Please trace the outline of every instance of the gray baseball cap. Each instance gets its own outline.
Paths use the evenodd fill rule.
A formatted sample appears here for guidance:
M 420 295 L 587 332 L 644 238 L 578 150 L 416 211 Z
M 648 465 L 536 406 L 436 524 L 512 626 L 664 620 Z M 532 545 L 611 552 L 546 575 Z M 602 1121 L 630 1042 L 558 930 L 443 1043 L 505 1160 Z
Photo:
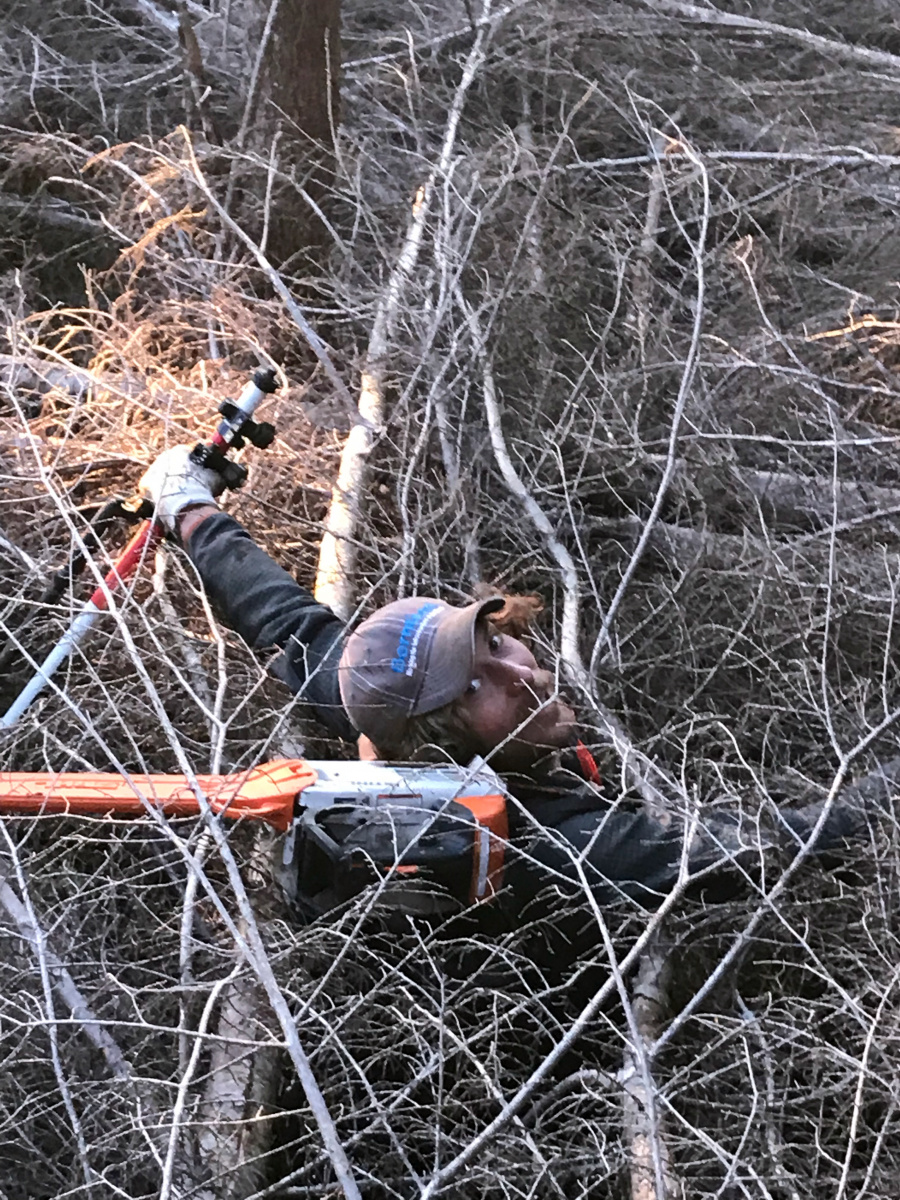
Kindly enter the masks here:
M 338 666 L 342 701 L 353 725 L 379 748 L 389 747 L 402 737 L 411 717 L 434 711 L 462 695 L 472 679 L 475 649 L 475 628 L 479 617 L 498 611 L 505 603 L 503 597 L 497 596 L 459 608 L 432 597 L 418 597 L 399 600 L 382 607 L 360 625 L 347 640 Z

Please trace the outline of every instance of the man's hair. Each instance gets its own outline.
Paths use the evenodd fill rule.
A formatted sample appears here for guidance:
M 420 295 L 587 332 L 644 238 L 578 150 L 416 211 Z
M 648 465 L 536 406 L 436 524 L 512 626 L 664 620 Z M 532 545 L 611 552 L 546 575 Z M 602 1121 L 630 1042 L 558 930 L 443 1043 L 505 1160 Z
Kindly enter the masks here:
M 376 748 L 380 756 L 391 761 L 432 761 L 447 759 L 465 766 L 479 751 L 479 746 L 462 714 L 458 698 L 435 710 L 409 718 L 402 736 L 392 745 L 380 745 Z M 478 624 L 517 638 L 527 638 L 530 624 L 543 607 L 537 596 L 506 596 L 505 608 L 496 614 L 479 618 Z
M 408 721 L 402 737 L 389 746 L 380 745 L 376 748 L 380 756 L 391 761 L 404 762 L 434 762 L 448 759 L 461 765 L 468 763 L 478 751 L 470 730 L 461 713 L 458 700 L 454 700 L 440 708 L 427 713 L 411 717 Z

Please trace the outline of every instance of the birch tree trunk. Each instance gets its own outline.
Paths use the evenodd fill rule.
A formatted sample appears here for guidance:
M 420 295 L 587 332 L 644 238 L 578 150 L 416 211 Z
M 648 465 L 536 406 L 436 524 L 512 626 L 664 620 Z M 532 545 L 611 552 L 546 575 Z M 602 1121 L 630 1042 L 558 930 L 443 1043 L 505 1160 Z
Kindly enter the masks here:
M 213 1194 L 217 1200 L 244 1200 L 263 1184 L 265 1177 L 265 1155 L 270 1147 L 270 1117 L 277 1094 L 281 1055 L 276 1046 L 248 1047 L 247 1042 L 259 1036 L 260 1017 L 271 1014 L 266 1002 L 264 990 L 257 980 L 242 973 L 226 987 L 223 993 L 202 1107 L 203 1126 L 198 1139 L 202 1164 L 213 1182 Z

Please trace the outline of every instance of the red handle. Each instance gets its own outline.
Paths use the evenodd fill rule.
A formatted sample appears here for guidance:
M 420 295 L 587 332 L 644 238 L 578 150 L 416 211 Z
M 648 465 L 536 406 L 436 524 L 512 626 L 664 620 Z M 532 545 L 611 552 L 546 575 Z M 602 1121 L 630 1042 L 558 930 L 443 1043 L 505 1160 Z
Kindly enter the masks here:
M 143 522 L 107 574 L 104 581 L 108 590 L 112 592 L 127 583 L 135 572 L 142 560 L 154 553 L 165 532 L 162 526 L 153 519 Z M 98 586 L 90 598 L 90 602 L 98 609 L 105 611 L 108 607 L 107 598 L 102 587 Z
M 184 775 L 122 775 L 94 773 L 61 774 L 0 772 L 0 815 L 59 814 L 135 817 L 145 815 L 149 808 L 157 808 L 170 817 L 198 816 L 202 808 Z M 266 821 L 280 832 L 286 832 L 292 821 L 296 798 L 303 789 L 316 782 L 316 771 L 304 760 L 278 760 L 255 767 L 245 774 L 196 776 L 196 782 L 213 811 L 234 819 L 242 817 Z

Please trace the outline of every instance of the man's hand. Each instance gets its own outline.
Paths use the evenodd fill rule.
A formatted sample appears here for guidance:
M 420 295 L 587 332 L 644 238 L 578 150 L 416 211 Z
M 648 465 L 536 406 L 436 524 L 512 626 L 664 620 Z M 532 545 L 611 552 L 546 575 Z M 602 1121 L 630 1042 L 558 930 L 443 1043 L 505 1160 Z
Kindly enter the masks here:
M 170 532 L 175 531 L 180 513 L 189 506 L 210 506 L 215 508 L 215 499 L 224 489 L 223 479 L 214 471 L 194 464 L 190 459 L 191 446 L 180 445 L 164 451 L 146 471 L 139 482 L 140 491 L 155 504 L 155 518 Z

